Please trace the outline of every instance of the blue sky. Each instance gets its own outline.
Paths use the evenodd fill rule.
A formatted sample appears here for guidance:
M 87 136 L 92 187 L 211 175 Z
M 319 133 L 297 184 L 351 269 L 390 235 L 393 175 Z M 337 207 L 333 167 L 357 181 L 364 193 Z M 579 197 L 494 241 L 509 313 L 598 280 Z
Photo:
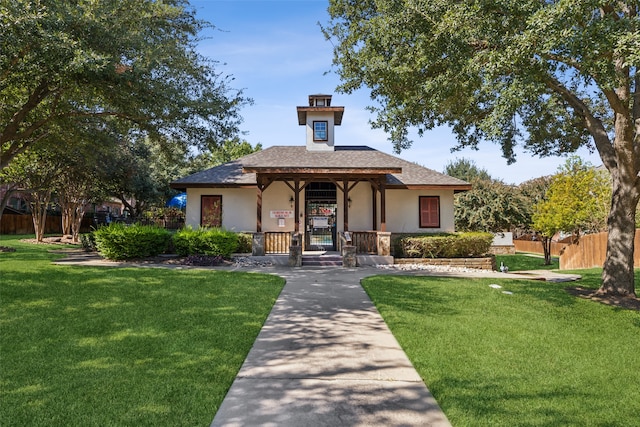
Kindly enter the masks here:
M 254 105 L 242 109 L 244 138 L 253 145 L 261 143 L 264 148 L 275 145 L 305 145 L 305 129 L 297 124 L 296 105 L 306 105 L 308 94 L 325 93 L 334 95 L 332 104 L 346 107 L 342 125 L 336 128 L 336 145 L 365 145 L 392 154 L 392 145 L 382 131 L 372 129 L 368 121 L 374 118 L 365 108 L 372 102 L 366 89 L 348 95 L 336 93 L 335 89 L 340 83 L 338 76 L 332 72 L 332 46 L 322 35 L 318 22 L 325 24 L 328 20 L 328 0 L 191 0 L 191 5 L 196 9 L 198 18 L 208 21 L 217 27 L 202 34 L 206 38 L 198 44 L 201 54 L 219 62 L 217 71 L 234 76 L 233 88 L 244 89 L 244 94 L 254 100 Z M 555 173 L 565 161 L 564 157 L 539 158 L 519 151 L 516 164 L 508 165 L 495 144 L 482 143 L 479 151 L 467 150 L 452 153 L 451 148 L 455 146 L 455 139 L 447 128 L 438 128 L 426 133 L 422 138 L 414 135 L 412 148 L 401 153 L 400 157 L 437 171 L 442 172 L 447 164 L 458 158 L 470 159 L 490 173 L 492 177 L 517 184 L 532 178 Z M 578 154 L 595 165 L 602 164 L 597 155 L 581 150 Z

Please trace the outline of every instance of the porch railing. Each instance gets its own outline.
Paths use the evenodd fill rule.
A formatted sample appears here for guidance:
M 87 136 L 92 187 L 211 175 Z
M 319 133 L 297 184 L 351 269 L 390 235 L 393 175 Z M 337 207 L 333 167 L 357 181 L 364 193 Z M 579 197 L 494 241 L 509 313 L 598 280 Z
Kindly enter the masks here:
M 264 232 L 264 242 L 265 254 L 288 254 L 292 241 L 292 232 Z M 374 255 L 378 254 L 378 233 L 375 231 L 355 231 L 350 232 L 351 244 L 356 247 L 357 254 L 367 254 Z M 344 237 L 344 233 L 338 233 L 337 250 L 341 251 L 342 246 L 345 244 Z
M 352 238 L 352 243 L 356 248 L 356 252 L 360 254 L 372 254 L 374 255 L 378 253 L 377 240 L 377 231 L 355 231 L 350 233 Z
M 289 248 L 291 245 L 291 240 L 292 236 L 291 232 L 264 232 L 265 246 L 265 254 L 289 254 Z

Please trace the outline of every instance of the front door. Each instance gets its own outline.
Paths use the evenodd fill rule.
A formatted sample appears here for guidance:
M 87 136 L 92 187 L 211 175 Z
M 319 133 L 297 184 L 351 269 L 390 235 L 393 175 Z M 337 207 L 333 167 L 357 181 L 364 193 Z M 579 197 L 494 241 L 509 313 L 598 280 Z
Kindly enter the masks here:
M 305 250 L 336 250 L 336 212 L 337 208 L 336 197 L 336 188 L 334 184 L 330 183 L 311 183 L 306 189 L 305 193 L 306 207 L 306 239 Z

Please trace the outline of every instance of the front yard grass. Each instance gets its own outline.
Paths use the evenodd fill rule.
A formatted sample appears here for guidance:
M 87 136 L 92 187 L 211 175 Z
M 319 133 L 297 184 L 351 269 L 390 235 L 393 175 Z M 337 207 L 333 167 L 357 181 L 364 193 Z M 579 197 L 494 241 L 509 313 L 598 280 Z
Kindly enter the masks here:
M 544 257 L 532 254 L 519 253 L 512 255 L 496 255 L 496 261 L 498 268 L 502 261 L 507 268 L 508 266 L 509 272 L 531 270 L 548 270 L 559 269 L 559 260 L 557 257 L 553 257 L 550 265 L 544 265 Z
M 640 402 L 640 312 L 621 309 L 574 297 L 564 290 L 567 284 L 529 281 L 391 276 L 376 276 L 364 280 L 362 284 L 412 362 L 454 426 L 639 426 Z M 597 289 L 601 270 L 580 270 L 583 280 L 568 285 Z M 640 271 L 636 269 L 636 283 L 640 283 Z M 493 289 L 489 284 L 500 284 L 501 289 Z
M 0 400 L 0 425 L 5 426 L 156 426 L 160 425 L 183 426 L 209 425 L 254 341 L 284 284 L 284 279 L 268 275 L 201 270 L 177 270 L 141 268 L 103 268 L 58 266 L 51 264 L 50 246 L 24 244 L 4 236 L 0 245 L 18 248 L 16 252 L 0 254 Z

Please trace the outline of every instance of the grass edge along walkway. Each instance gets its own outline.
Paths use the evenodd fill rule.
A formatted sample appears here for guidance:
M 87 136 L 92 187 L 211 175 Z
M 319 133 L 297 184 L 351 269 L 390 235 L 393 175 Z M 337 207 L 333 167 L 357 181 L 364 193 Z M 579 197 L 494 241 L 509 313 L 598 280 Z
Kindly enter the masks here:
M 621 309 L 574 297 L 565 291 L 566 284 L 516 280 L 442 278 L 399 276 L 375 276 L 363 280 L 363 286 L 413 364 L 454 426 L 536 426 L 540 425 L 585 426 L 594 425 L 623 426 L 638 425 L 640 404 L 640 312 Z M 576 271 L 584 276 L 579 286 L 596 288 L 601 269 Z M 499 284 L 503 288 L 495 289 L 492 285 Z M 636 282 L 640 277 L 636 269 Z
M 14 253 L 0 253 L 0 397 L 2 401 L 0 426 L 168 425 L 177 426 L 209 425 L 284 285 L 284 279 L 270 275 L 202 270 L 185 270 L 56 266 L 50 263 L 57 256 L 47 252 L 52 246 L 25 244 L 3 235 L 0 245 L 18 248 Z

